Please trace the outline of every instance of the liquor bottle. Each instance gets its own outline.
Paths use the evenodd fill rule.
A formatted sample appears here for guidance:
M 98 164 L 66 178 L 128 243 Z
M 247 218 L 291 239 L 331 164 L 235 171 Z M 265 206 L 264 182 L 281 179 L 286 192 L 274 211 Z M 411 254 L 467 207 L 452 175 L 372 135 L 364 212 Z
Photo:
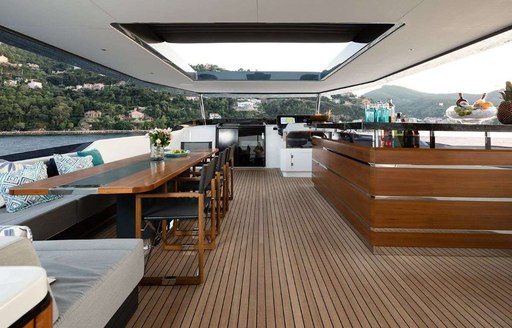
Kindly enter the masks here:
M 456 106 L 463 107 L 465 107 L 469 105 L 468 101 L 464 98 L 463 99 L 463 94 L 461 93 L 459 93 L 459 98 L 456 102 Z
M 388 99 L 389 117 L 389 122 L 393 122 L 392 123 L 396 121 L 395 106 L 393 103 L 391 98 L 389 99 Z
M 413 147 L 416 148 L 420 148 L 420 135 L 418 130 L 414 130 L 413 133 Z

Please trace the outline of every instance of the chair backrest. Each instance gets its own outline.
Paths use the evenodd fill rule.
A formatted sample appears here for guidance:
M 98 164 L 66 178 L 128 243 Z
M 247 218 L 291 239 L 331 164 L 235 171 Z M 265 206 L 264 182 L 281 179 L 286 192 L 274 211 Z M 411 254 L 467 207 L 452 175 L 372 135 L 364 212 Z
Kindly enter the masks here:
M 224 150 L 220 152 L 218 156 L 215 158 L 217 159 L 216 166 L 216 172 L 221 172 L 222 170 L 222 168 L 226 160 L 227 156 L 227 150 L 229 149 L 224 149 Z
M 236 148 L 236 144 L 232 144 L 230 147 L 231 151 L 230 149 L 230 156 L 229 160 L 233 160 L 235 155 Z
M 203 165 L 200 178 L 198 190 L 199 193 L 204 193 L 204 192 L 211 182 L 213 178 L 215 172 L 217 161 L 218 160 L 215 156 L 208 164 Z
M 229 147 L 225 149 L 226 153 L 223 163 L 224 164 L 228 163 L 230 161 L 231 153 L 231 147 Z
M 197 151 L 209 150 L 212 149 L 212 142 L 210 141 L 192 142 L 188 141 L 186 142 L 181 142 L 181 149 L 188 150 L 192 152 Z

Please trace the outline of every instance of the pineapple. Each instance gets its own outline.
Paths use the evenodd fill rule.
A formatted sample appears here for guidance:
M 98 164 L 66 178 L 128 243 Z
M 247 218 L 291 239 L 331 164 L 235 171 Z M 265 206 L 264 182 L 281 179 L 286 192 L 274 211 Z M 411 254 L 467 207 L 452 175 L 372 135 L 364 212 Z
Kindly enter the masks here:
M 506 86 L 505 90 L 501 93 L 503 100 L 500 104 L 498 108 L 497 117 L 500 122 L 504 124 L 512 124 L 512 82 L 508 81 L 507 83 L 506 81 Z

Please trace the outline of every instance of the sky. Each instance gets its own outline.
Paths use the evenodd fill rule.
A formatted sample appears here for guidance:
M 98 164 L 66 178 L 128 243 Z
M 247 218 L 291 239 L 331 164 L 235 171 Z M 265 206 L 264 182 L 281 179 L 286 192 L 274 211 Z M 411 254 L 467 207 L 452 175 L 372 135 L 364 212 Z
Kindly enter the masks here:
M 235 71 L 241 68 L 253 71 L 309 71 L 318 72 L 324 70 L 331 62 L 346 46 L 346 44 L 338 43 L 222 43 L 196 44 L 181 44 L 175 43 L 171 44 L 167 43 L 167 47 L 170 47 L 190 65 L 194 65 L 207 63 L 216 65 L 227 70 Z M 165 48 L 158 49 L 164 55 L 169 58 L 169 54 Z
M 474 93 L 482 93 L 505 88 L 505 81 L 512 81 L 512 41 L 506 44 L 459 59 L 406 77 L 391 81 L 387 84 L 401 86 L 424 92 L 433 93 L 451 93 L 455 92 Z M 359 90 L 355 94 L 362 94 L 379 87 L 374 87 L 369 89 Z

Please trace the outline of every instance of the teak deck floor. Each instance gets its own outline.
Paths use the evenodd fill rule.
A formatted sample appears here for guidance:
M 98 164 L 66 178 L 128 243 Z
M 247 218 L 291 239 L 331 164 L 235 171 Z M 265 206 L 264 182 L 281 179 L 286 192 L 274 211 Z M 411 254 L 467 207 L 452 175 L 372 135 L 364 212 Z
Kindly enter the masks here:
M 340 216 L 316 190 L 309 178 L 282 178 L 277 170 L 255 170 L 236 170 L 236 196 L 232 202 L 216 249 L 207 253 L 205 282 L 201 286 L 140 287 L 139 306 L 128 327 L 137 327 L 388 327 L 512 327 L 512 250 L 402 249 L 381 250 L 379 255 L 372 254 Z M 193 252 L 168 252 L 157 250 L 152 256 L 148 270 L 149 275 L 193 274 L 197 261 Z

